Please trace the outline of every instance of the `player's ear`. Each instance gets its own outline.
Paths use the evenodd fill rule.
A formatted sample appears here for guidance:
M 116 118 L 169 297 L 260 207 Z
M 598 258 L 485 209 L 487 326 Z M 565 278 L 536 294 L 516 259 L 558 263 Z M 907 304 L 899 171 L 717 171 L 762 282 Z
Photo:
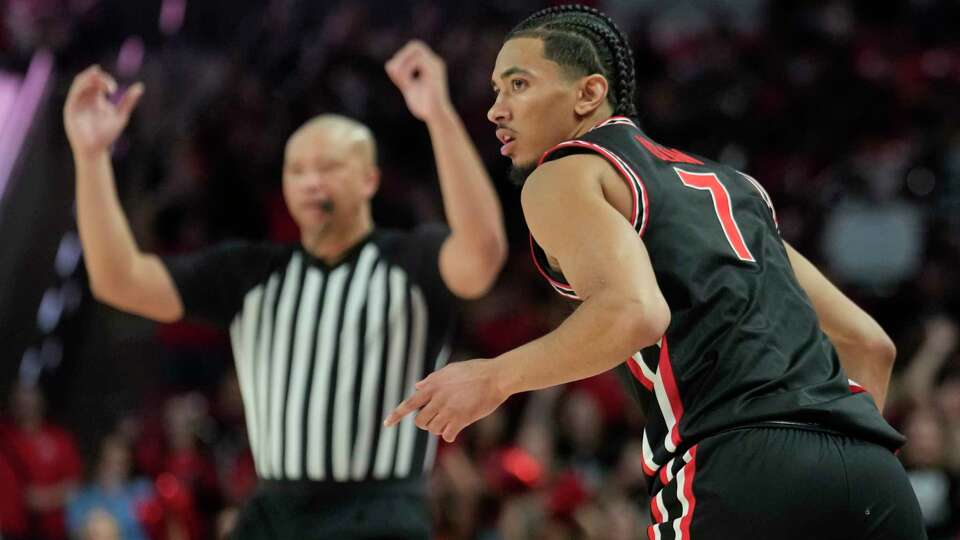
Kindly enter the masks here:
M 574 107 L 575 113 L 580 116 L 587 116 L 603 105 L 606 100 L 609 89 L 609 85 L 607 80 L 602 74 L 591 74 L 579 80 L 578 87 L 577 100 Z

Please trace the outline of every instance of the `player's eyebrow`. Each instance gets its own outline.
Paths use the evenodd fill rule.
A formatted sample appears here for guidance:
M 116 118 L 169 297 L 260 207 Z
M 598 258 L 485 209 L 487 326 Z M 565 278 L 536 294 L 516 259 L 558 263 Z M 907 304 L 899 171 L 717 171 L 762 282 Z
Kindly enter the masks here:
M 500 79 L 505 79 L 511 76 L 519 74 L 528 76 L 532 76 L 533 74 L 527 70 L 519 67 L 513 66 L 503 71 L 500 75 Z

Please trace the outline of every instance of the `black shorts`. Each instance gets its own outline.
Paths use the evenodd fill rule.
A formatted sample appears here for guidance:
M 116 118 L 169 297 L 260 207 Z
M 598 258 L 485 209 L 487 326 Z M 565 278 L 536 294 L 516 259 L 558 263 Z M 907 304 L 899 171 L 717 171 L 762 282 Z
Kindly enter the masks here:
M 422 478 L 413 481 L 367 482 L 335 485 L 313 482 L 279 482 L 261 481 L 256 492 L 242 509 L 230 538 L 236 540 L 296 539 L 301 540 L 337 539 L 348 540 L 429 540 L 431 525 Z
M 654 480 L 650 509 L 653 524 L 647 530 L 648 540 L 715 540 L 738 539 L 766 540 L 922 540 L 927 538 L 917 500 L 902 466 L 891 451 L 881 446 L 855 438 L 812 428 L 763 426 L 732 430 L 704 439 L 667 464 Z

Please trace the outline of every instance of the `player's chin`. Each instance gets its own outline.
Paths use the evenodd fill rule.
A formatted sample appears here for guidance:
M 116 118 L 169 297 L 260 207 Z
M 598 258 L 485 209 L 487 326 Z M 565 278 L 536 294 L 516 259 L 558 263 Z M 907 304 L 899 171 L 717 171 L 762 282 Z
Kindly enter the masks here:
M 536 168 L 537 164 L 536 160 L 531 160 L 527 162 L 523 162 L 517 159 L 511 160 L 511 167 L 508 176 L 509 179 L 512 184 L 518 187 L 522 187 L 530 175 Z

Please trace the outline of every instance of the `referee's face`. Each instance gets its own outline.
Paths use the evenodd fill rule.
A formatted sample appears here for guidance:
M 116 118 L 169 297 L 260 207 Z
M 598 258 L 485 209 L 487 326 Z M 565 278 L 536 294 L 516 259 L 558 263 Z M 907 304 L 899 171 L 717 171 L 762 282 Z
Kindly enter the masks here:
M 293 218 L 303 232 L 308 233 L 333 229 L 350 229 L 369 209 L 369 202 L 376 190 L 378 177 L 376 169 L 360 142 L 347 136 L 335 127 L 308 125 L 293 135 L 288 142 L 285 155 L 283 179 L 283 190 L 286 203 Z

